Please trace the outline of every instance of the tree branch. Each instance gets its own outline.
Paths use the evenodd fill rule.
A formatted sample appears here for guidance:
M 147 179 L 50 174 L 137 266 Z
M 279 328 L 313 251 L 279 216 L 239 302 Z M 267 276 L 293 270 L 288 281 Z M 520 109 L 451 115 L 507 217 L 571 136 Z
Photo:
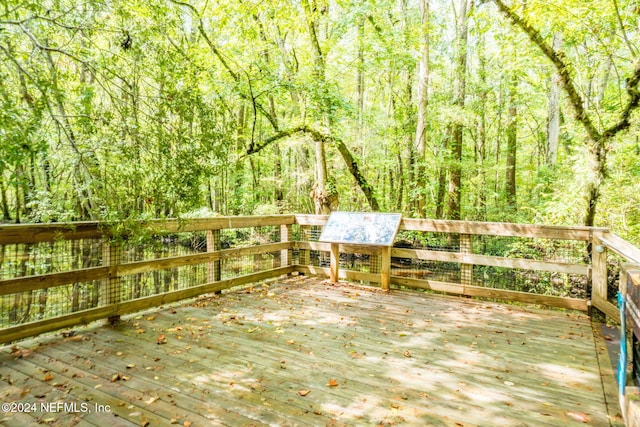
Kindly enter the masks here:
M 640 58 L 636 63 L 633 75 L 626 80 L 627 87 L 627 91 L 629 98 L 627 105 L 621 114 L 620 119 L 617 123 L 604 131 L 602 137 L 606 139 L 614 136 L 618 133 L 629 128 L 631 115 L 634 110 L 640 105 L 640 88 L 638 87 L 640 83 Z
M 575 113 L 576 119 L 582 123 L 592 141 L 597 141 L 602 137 L 601 133 L 596 128 L 584 107 L 584 101 L 582 97 L 579 93 L 574 83 L 573 77 L 571 75 L 570 65 L 566 62 L 562 52 L 557 51 L 545 41 L 539 31 L 534 28 L 523 18 L 518 15 L 508 6 L 501 0 L 492 0 L 503 14 L 516 26 L 520 28 L 554 65 L 557 70 L 564 88 L 568 95 L 571 104 Z
M 290 137 L 298 133 L 309 134 L 314 141 L 320 141 L 334 145 L 340 153 L 349 171 L 364 194 L 370 207 L 374 211 L 380 211 L 379 204 L 375 196 L 373 188 L 368 182 L 361 171 L 357 161 L 344 142 L 340 139 L 332 136 L 326 135 L 317 130 L 306 125 L 301 125 L 286 130 L 280 131 L 263 141 L 258 145 L 251 145 L 245 154 L 249 155 L 254 154 L 265 148 L 269 145 L 285 138 Z

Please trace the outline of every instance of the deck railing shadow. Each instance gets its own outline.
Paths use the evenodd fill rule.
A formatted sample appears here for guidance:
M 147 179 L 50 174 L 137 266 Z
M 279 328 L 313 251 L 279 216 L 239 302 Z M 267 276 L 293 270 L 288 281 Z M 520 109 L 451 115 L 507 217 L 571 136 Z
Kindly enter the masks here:
M 0 344 L 103 319 L 115 320 L 122 315 L 209 293 L 218 292 L 295 272 L 329 277 L 330 244 L 318 241 L 319 234 L 328 217 L 312 215 L 274 215 L 262 216 L 148 221 L 124 225 L 93 222 L 0 225 Z M 614 300 L 622 265 L 640 264 L 640 250 L 606 229 L 596 228 L 413 219 L 402 219 L 400 231 L 390 252 L 390 283 L 392 287 L 416 288 L 461 295 L 535 304 L 586 311 L 595 308 L 616 320 L 619 315 Z M 374 285 L 380 281 L 381 250 L 375 247 L 340 245 L 340 278 Z

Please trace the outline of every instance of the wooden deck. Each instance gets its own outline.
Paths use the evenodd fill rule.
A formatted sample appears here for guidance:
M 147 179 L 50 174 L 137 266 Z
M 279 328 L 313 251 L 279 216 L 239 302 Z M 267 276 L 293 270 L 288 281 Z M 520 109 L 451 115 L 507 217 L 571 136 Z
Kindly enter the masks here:
M 283 279 L 240 292 L 230 292 L 124 318 L 117 327 L 97 326 L 75 330 L 73 336 L 54 335 L 0 348 L 0 399 L 13 405 L 13 412 L 0 412 L 0 424 L 10 426 L 38 425 L 155 426 L 171 425 L 286 426 L 394 425 L 411 426 L 532 426 L 610 425 L 605 397 L 609 384 L 601 375 L 598 358 L 605 354 L 604 344 L 595 339 L 589 317 L 571 312 L 553 311 L 413 292 L 393 291 L 389 294 L 345 284 L 333 285 L 311 278 L 300 277 Z

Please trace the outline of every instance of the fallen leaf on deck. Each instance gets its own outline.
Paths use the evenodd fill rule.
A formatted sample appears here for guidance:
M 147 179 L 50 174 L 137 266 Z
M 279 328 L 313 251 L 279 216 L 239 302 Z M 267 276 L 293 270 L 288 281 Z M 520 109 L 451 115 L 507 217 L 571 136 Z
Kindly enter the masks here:
M 183 426 L 186 427 L 191 427 L 192 423 L 193 422 L 188 421 L 184 421 Z
M 297 393 L 298 395 L 303 396 L 303 397 L 308 395 L 310 392 L 310 390 L 299 390 Z
M 43 381 L 48 382 L 54 379 L 54 376 L 50 373 L 48 373 L 44 376 Z
M 19 347 L 15 346 L 12 349 L 11 355 L 19 359 L 28 357 L 30 354 L 30 350 L 26 349 L 20 349 Z
M 157 339 L 157 344 L 159 345 L 168 343 L 167 342 L 166 335 L 162 334 L 160 335 L 159 335 Z
M 330 379 L 328 384 L 326 385 L 330 387 L 334 387 L 338 386 L 338 383 L 336 379 Z
M 127 381 L 130 378 L 126 376 L 125 376 L 118 372 L 111 377 L 111 382 L 115 382 L 121 380 Z
M 587 414 L 578 412 L 566 412 L 566 415 L 571 418 L 579 422 L 586 423 L 590 423 L 591 419 Z

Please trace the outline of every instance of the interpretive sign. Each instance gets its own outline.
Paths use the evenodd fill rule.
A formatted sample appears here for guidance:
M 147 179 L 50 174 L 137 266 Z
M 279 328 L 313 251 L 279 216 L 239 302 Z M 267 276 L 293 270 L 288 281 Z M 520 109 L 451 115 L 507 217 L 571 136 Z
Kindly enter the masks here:
M 332 212 L 321 234 L 319 240 L 324 242 L 350 244 L 358 244 L 382 246 L 392 246 L 396 235 L 398 231 L 401 219 L 401 214 L 393 213 L 364 213 L 342 212 Z

